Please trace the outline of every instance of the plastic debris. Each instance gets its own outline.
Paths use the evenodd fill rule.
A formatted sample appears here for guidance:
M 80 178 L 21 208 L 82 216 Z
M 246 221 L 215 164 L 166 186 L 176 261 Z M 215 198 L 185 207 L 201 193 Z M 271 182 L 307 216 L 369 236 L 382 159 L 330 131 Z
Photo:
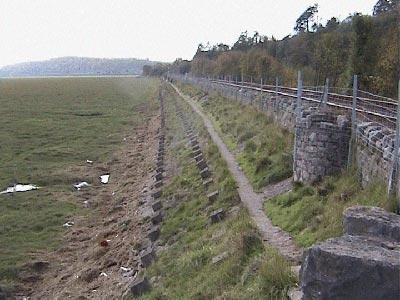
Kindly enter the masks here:
M 72 227 L 74 224 L 74 222 L 73 221 L 70 221 L 66 222 L 64 225 L 63 223 L 63 227 L 68 228 Z
M 108 276 L 108 274 L 104 272 L 101 272 L 99 276 L 109 277 Z
M 90 186 L 90 184 L 86 182 L 79 182 L 81 183 L 74 184 L 74 186 L 78 191 L 82 189 L 84 187 Z
M 12 193 L 17 192 L 24 192 L 38 189 L 40 188 L 36 186 L 31 184 L 16 184 L 16 185 L 9 187 L 4 191 L 0 192 L 0 194 Z
M 92 164 L 94 162 L 91 160 L 86 160 L 87 163 Z
M 101 183 L 106 184 L 108 183 L 110 175 L 108 174 L 104 174 L 106 175 L 101 175 L 100 177 Z

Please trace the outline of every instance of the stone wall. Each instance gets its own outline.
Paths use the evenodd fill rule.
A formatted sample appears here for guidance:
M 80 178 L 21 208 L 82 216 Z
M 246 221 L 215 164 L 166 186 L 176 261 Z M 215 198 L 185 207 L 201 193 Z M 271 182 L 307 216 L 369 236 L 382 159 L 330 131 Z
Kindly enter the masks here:
M 346 165 L 348 154 L 345 155 L 345 151 L 348 147 L 347 136 L 348 136 L 347 129 L 339 129 L 340 125 L 334 119 L 329 122 L 323 122 L 321 121 L 319 125 L 315 124 L 310 128 L 305 128 L 309 137 L 303 136 L 303 145 L 305 149 L 299 158 L 300 160 L 299 165 L 301 170 L 309 166 L 311 169 L 302 173 L 294 172 L 295 179 L 302 181 L 307 178 L 316 179 L 324 174 L 328 174 Z M 357 125 L 355 146 L 353 152 L 363 185 L 364 186 L 378 178 L 388 184 L 393 164 L 394 132 L 384 128 L 372 122 L 359 122 Z M 276 96 L 275 93 L 264 93 L 261 101 L 260 92 L 247 88 L 242 88 L 215 83 L 211 83 L 207 81 L 197 82 L 192 82 L 207 92 L 212 91 L 216 91 L 229 98 L 238 101 L 244 104 L 252 105 L 260 109 L 267 115 L 273 117 L 275 121 L 291 131 L 294 131 L 296 122 L 296 99 L 280 95 Z M 307 111 L 317 104 L 314 102 L 302 101 L 302 109 Z M 316 155 L 325 156 L 319 158 L 319 162 L 326 161 L 334 163 L 331 168 L 326 169 L 326 162 L 321 165 L 317 166 L 318 158 L 313 157 Z M 329 131 L 334 127 L 340 131 L 338 135 L 329 135 Z M 323 145 L 320 143 L 325 143 L 324 139 L 327 134 L 329 138 L 333 138 L 332 144 L 327 143 Z M 342 145 L 338 144 L 341 134 L 346 142 Z M 341 154 L 335 153 L 330 153 L 330 150 L 336 151 L 336 144 Z M 312 135 L 312 130 L 316 130 L 315 135 Z M 306 149 L 308 143 L 310 143 L 310 148 Z M 323 154 L 317 154 L 321 149 Z M 303 127 L 301 132 L 306 134 Z M 336 111 L 336 115 L 343 112 Z M 321 123 L 332 123 L 330 125 Z M 315 163 L 310 164 L 314 159 Z M 323 140 L 319 140 L 320 135 Z M 312 155 L 308 159 L 307 155 Z M 325 129 L 326 134 L 322 133 Z M 335 162 L 336 158 L 340 159 Z
M 327 176 L 339 171 L 347 165 L 350 138 L 351 132 L 350 125 L 346 117 L 342 116 L 336 116 L 332 113 L 322 113 L 315 109 L 311 110 L 303 111 L 302 117 L 298 121 L 295 130 L 294 177 L 294 182 L 309 182 L 318 181 Z
M 391 130 L 390 130 L 372 122 L 361 122 L 357 124 L 357 145 L 355 154 L 357 166 L 361 176 L 363 187 L 377 179 L 383 180 L 388 183 L 390 178 L 393 164 L 393 157 L 395 133 Z

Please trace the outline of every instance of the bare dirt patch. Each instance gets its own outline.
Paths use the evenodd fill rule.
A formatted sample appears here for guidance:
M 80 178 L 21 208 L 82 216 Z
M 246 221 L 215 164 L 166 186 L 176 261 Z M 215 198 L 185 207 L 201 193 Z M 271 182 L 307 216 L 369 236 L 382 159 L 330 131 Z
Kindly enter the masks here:
M 138 209 L 140 199 L 147 195 L 143 188 L 150 186 L 151 172 L 155 165 L 154 161 L 160 117 L 149 117 L 141 127 L 133 131 L 127 136 L 123 146 L 106 164 L 95 162 L 86 166 L 76 167 L 73 171 L 85 178 L 93 178 L 93 183 L 90 187 L 77 191 L 73 195 L 87 213 L 70 218 L 74 225 L 66 229 L 63 246 L 53 253 L 45 253 L 34 262 L 28 263 L 19 278 L 22 283 L 17 299 L 27 295 L 31 299 L 114 299 L 121 296 L 141 268 L 138 257 L 138 249 L 142 241 L 147 228 L 141 217 Z M 101 184 L 98 177 L 106 172 L 111 173 L 109 184 Z

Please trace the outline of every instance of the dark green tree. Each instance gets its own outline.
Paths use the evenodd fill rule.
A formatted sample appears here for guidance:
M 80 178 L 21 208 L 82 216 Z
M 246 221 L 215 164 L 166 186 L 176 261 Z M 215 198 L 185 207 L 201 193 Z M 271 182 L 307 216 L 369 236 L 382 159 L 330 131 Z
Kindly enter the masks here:
M 394 12 L 399 5 L 400 1 L 400 0 L 378 0 L 373 9 L 373 14 L 375 15 L 379 15 L 383 13 Z
M 296 21 L 296 26 L 295 24 L 294 30 L 297 32 L 303 32 L 305 31 L 310 32 L 310 26 L 316 28 L 317 26 L 315 22 L 313 24 L 315 14 L 318 12 L 318 4 L 314 4 L 306 9 L 300 16 Z

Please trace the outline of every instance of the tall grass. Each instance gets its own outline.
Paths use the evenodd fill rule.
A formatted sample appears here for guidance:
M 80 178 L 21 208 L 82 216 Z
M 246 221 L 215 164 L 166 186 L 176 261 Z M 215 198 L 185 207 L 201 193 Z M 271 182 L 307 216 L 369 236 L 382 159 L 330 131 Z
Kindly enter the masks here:
M 387 196 L 386 188 L 383 182 L 377 181 L 369 185 L 366 189 L 362 189 L 356 175 L 354 170 L 346 170 L 337 175 L 325 178 L 322 182 L 314 185 L 296 185 L 292 191 L 274 198 L 265 203 L 265 211 L 275 225 L 279 226 L 291 233 L 297 243 L 301 246 L 307 247 L 316 242 L 322 241 L 328 238 L 342 235 L 342 216 L 343 210 L 347 207 L 355 205 L 380 206 L 390 211 L 394 211 L 395 207 L 393 199 Z

